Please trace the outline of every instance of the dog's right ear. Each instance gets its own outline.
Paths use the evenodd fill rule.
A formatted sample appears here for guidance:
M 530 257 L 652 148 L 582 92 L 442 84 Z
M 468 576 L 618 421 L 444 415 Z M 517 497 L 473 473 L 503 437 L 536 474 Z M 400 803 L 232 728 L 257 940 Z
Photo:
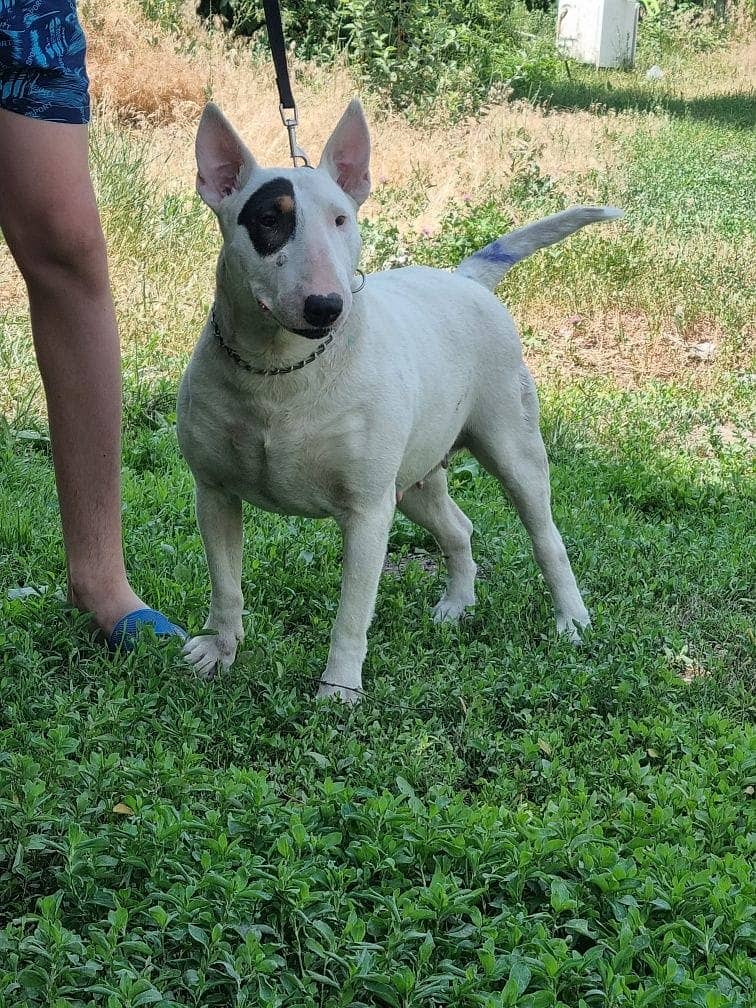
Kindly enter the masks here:
M 199 125 L 195 145 L 197 168 L 196 189 L 203 201 L 215 211 L 225 197 L 242 188 L 256 164 L 252 156 L 220 109 L 210 101 L 204 108 Z

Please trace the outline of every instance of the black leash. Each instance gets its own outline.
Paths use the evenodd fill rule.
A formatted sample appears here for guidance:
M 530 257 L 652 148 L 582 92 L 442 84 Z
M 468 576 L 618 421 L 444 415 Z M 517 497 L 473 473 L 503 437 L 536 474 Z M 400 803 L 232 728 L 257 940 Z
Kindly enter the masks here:
M 290 153 L 294 166 L 298 167 L 298 161 L 305 167 L 312 167 L 306 155 L 297 143 L 296 134 L 298 118 L 290 81 L 286 53 L 286 46 L 280 7 L 278 0 L 262 0 L 269 42 L 276 75 L 276 83 L 280 101 L 279 108 L 282 121 L 288 132 Z

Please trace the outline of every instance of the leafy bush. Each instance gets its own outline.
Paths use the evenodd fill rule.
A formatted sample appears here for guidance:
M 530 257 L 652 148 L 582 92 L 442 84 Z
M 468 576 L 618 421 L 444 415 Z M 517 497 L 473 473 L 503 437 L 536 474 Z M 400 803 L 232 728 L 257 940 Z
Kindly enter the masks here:
M 393 0 L 379 5 L 363 0 L 306 0 L 283 8 L 286 35 L 303 58 L 329 62 L 345 57 L 362 82 L 385 93 L 396 108 L 427 107 L 441 95 L 450 113 L 462 114 L 476 108 L 489 94 L 493 84 L 510 82 L 511 78 L 540 80 L 554 58 L 553 46 L 543 47 L 531 35 L 533 24 L 524 5 L 515 0 Z M 199 0 L 198 11 L 204 16 L 218 15 L 233 32 L 263 39 L 264 19 L 262 4 L 253 0 Z
M 713 14 L 718 17 L 726 16 L 727 8 L 737 6 L 731 2 L 728 4 L 727 0 L 641 0 L 642 10 L 647 17 L 654 17 L 667 14 L 674 11 L 682 11 L 703 14 Z

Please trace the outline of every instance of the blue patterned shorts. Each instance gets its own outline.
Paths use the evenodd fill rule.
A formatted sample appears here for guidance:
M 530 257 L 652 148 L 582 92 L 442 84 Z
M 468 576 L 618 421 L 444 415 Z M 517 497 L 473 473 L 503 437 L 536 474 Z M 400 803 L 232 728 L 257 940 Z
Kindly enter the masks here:
M 86 42 L 76 14 L 76 0 L 0 0 L 0 108 L 35 119 L 72 124 L 84 124 L 89 121 L 90 107 L 85 58 Z

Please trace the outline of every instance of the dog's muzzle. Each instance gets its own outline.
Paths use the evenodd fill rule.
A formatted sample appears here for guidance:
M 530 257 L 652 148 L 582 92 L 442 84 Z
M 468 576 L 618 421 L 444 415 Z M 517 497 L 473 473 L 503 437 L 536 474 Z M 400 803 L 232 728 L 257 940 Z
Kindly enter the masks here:
M 342 296 L 337 293 L 332 292 L 326 295 L 310 295 L 306 297 L 303 309 L 303 315 L 306 322 L 317 329 L 325 330 L 331 327 L 342 313 L 344 305 Z
M 267 305 L 257 297 L 256 300 L 257 304 L 262 313 L 274 319 L 282 328 L 291 333 L 308 339 L 317 340 L 323 339 L 331 333 L 332 329 L 332 325 L 327 325 L 319 327 L 296 328 L 292 327 L 284 326 Z M 339 315 L 341 310 L 339 308 Z

